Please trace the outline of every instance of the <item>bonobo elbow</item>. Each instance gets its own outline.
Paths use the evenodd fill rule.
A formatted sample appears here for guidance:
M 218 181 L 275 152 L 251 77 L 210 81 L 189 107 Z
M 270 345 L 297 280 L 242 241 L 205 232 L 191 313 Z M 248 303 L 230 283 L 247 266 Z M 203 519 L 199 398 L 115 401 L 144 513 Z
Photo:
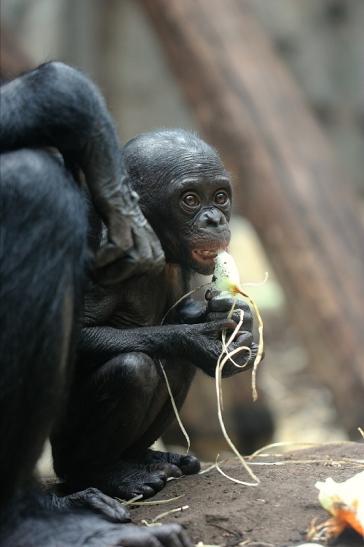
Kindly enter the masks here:
M 109 117 L 105 102 L 100 92 L 97 87 L 83 72 L 60 61 L 52 61 L 39 67 L 36 77 L 44 79 L 43 95 L 47 95 L 47 102 L 54 100 L 58 102 L 58 111 L 62 116 L 61 122 L 66 121 L 73 125 L 75 121 L 75 115 L 77 118 L 77 125 L 84 125 L 86 129 L 97 124 L 102 123 L 102 116 Z
M 44 77 L 48 84 L 57 84 L 56 87 L 65 93 L 78 95 L 78 98 L 87 98 L 91 91 L 91 94 L 96 94 L 101 100 L 101 96 L 96 86 L 83 72 L 76 68 L 59 61 L 51 61 L 40 66 L 37 70 L 42 77 Z

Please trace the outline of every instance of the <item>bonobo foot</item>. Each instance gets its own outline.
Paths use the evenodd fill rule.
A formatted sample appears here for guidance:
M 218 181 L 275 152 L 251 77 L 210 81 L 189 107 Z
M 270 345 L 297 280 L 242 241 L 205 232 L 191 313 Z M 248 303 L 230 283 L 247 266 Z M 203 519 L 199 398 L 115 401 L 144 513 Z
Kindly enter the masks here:
M 74 478 L 68 477 L 65 487 L 68 491 L 75 491 L 90 486 L 96 487 L 107 495 L 127 500 L 142 495 L 144 499 L 153 496 L 163 488 L 170 477 L 177 478 L 184 475 L 197 473 L 200 469 L 200 462 L 193 456 L 184 456 L 168 452 L 163 452 L 148 450 L 141 456 L 130 457 L 101 472 L 90 472 L 86 474 L 77 473 Z
M 72 492 L 91 485 L 101 490 L 106 494 L 126 500 L 141 495 L 145 498 L 151 497 L 164 487 L 168 477 L 181 475 L 178 469 L 173 466 L 168 467 L 157 464 L 147 465 L 126 461 L 122 461 L 112 467 L 100 472 L 91 471 L 82 475 L 79 473 L 73 477 L 68 476 L 66 484 L 64 486 L 66 491 Z
M 61 497 L 55 496 L 51 496 L 47 504 L 52 509 L 56 511 L 64 511 L 78 509 L 87 509 L 100 515 L 112 522 L 117 522 L 124 523 L 130 521 L 129 512 L 118 501 L 102 492 L 96 488 L 88 488 L 85 490 L 79 491 L 72 494 Z

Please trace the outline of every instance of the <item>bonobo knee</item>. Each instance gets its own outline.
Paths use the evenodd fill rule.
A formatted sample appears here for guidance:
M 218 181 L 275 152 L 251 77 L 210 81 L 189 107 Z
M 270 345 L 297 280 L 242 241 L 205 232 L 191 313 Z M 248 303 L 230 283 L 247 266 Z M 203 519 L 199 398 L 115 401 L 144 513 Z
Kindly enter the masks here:
M 119 391 L 121 386 L 125 389 L 128 385 L 128 389 L 147 390 L 149 391 L 155 388 L 159 378 L 155 363 L 152 358 L 143 353 L 133 352 L 119 355 L 106 363 L 99 371 L 95 380 L 102 385 L 106 383 L 112 390 L 113 386 Z

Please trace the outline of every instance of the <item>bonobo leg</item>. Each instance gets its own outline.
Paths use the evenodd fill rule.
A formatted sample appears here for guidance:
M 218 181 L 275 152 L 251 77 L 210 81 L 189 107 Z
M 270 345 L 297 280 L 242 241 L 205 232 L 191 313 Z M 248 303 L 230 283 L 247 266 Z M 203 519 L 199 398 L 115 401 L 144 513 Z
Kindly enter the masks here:
M 200 465 L 195 457 L 154 451 L 147 449 L 164 431 L 175 417 L 160 366 L 144 353 L 129 353 L 117 356 L 101 366 L 91 375 L 80 374 L 74 383 L 67 414 L 61 425 L 52 437 L 55 472 L 63 479 L 70 490 L 94 486 L 108 494 L 126 499 L 141 494 L 145 497 L 153 495 L 165 485 L 167 478 L 198 472 Z M 166 369 L 177 406 L 182 406 L 195 370 L 187 363 L 173 363 L 170 371 L 167 362 Z
M 152 546 L 190 547 L 191 544 L 179 526 L 164 526 L 154 531 L 144 530 L 129 524 L 116 525 L 86 509 L 93 509 L 115 521 L 126 520 L 125 510 L 117 502 L 94 490 L 64 498 L 42 494 L 33 477 L 34 468 L 59 408 L 62 404 L 69 373 L 69 356 L 72 347 L 85 267 L 86 221 L 83 204 L 72 180 L 59 162 L 44 152 L 24 150 L 1 155 L 0 200 L 0 296 L 2 310 L 0 317 L 0 466 L 2 472 L 0 490 L 0 547 L 48 547 L 80 545 L 122 545 L 131 547 Z
M 73 319 L 78 307 L 84 268 L 86 228 L 86 220 L 77 190 L 60 163 L 45 152 L 24 150 L 1 155 L 0 210 L 0 298 L 2 311 L 0 315 L 0 436 L 2 440 L 0 451 L 0 468 L 7 471 L 1 477 L 0 503 L 5 504 L 30 478 L 63 397 L 68 374 L 67 359 L 73 336 Z

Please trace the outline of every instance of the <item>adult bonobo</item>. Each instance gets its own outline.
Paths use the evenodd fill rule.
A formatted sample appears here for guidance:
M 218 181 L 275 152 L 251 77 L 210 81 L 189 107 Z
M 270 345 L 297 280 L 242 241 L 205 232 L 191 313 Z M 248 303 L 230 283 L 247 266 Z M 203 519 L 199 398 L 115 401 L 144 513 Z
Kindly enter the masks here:
M 88 486 L 97 486 L 106 493 L 125 498 L 140 494 L 150 496 L 163 487 L 168 477 L 199 472 L 199 462 L 195 457 L 153 451 L 148 448 L 163 433 L 174 417 L 170 399 L 160 368 L 159 359 L 163 362 L 177 406 L 181 408 L 197 366 L 213 377 L 217 360 L 221 350 L 221 332 L 223 328 L 233 328 L 237 323 L 227 318 L 233 299 L 214 297 L 207 302 L 198 302 L 188 299 L 167 315 L 166 324 L 161 326 L 162 319 L 171 306 L 190 289 L 191 275 L 195 272 L 205 275 L 212 274 L 217 253 L 228 246 L 230 238 L 231 187 L 228 175 L 216 151 L 195 135 L 182 130 L 165 130 L 140 135 L 129 142 L 123 149 L 125 164 L 134 189 L 139 193 L 142 210 L 160 239 L 167 261 L 163 272 L 137 276 L 120 287 L 103 288 L 94 284 L 87 290 L 85 311 L 76 376 L 66 417 L 53 436 L 53 450 L 56 473 L 63 479 L 71 490 Z M 253 363 L 257 348 L 252 336 L 252 318 L 248 305 L 238 302 L 245 312 L 244 330 L 232 346 L 248 345 L 253 350 L 249 365 Z M 241 370 L 227 363 L 223 376 L 228 376 Z M 245 359 L 240 353 L 240 363 Z
M 0 197 L 0 467 L 0 545 L 8 547 L 97 546 L 123 545 L 131 547 L 192 546 L 181 528 L 171 525 L 148 530 L 119 522 L 129 521 L 126 511 L 113 499 L 92 488 L 62 498 L 43 493 L 34 478 L 34 468 L 45 441 L 64 402 L 66 389 L 70 376 L 86 270 L 88 266 L 86 202 L 77 185 L 81 169 L 95 209 L 106 225 L 105 241 L 96 255 L 97 278 L 107 282 L 116 263 L 120 282 L 131 274 L 137 274 L 153 268 L 159 271 L 164 259 L 159 242 L 145 220 L 129 187 L 121 161 L 117 136 L 101 95 L 92 83 L 79 72 L 60 63 L 48 63 L 10 82 L 1 88 L 1 127 L 0 140 L 1 162 Z

